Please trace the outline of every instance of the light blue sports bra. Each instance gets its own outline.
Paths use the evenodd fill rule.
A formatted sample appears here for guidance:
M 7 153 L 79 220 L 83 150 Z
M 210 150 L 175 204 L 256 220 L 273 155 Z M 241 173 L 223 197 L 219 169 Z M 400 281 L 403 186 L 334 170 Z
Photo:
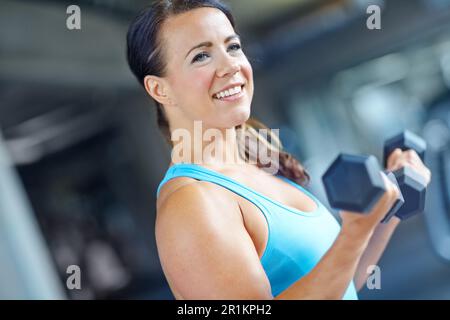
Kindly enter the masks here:
M 310 193 L 299 185 L 282 176 L 277 176 L 297 188 L 315 201 L 317 208 L 312 212 L 304 212 L 284 205 L 267 197 L 244 185 L 224 175 L 196 164 L 189 164 L 179 163 L 170 167 L 167 171 L 157 190 L 157 196 L 161 188 L 167 181 L 177 177 L 189 177 L 199 180 L 211 182 L 226 188 L 251 202 L 260 209 L 268 224 L 268 239 L 266 247 L 261 259 L 261 263 L 269 279 L 273 296 L 277 296 L 303 276 L 310 272 L 332 245 L 340 231 L 340 226 L 331 213 Z M 354 284 L 352 281 L 342 299 L 358 300 Z

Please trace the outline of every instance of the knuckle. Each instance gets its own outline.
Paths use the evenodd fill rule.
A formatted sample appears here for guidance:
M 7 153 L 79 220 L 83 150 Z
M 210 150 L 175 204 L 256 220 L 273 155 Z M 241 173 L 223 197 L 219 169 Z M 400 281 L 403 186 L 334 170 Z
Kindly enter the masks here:
M 401 155 L 401 150 L 399 149 L 395 149 L 390 155 L 388 158 L 388 160 L 394 161 L 395 160 Z
M 407 159 L 412 160 L 410 159 L 415 159 L 417 155 L 416 151 L 412 150 L 408 150 L 406 154 Z
M 394 183 L 390 182 L 388 185 L 386 192 L 388 198 L 391 199 L 395 199 L 397 198 L 399 194 L 398 194 L 399 192 L 397 187 Z

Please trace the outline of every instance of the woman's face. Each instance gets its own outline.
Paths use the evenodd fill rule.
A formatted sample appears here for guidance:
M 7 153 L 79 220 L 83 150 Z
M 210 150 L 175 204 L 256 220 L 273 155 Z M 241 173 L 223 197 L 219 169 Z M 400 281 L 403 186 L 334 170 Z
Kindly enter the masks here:
M 216 8 L 199 8 L 169 18 L 164 24 L 162 30 L 162 39 L 164 55 L 167 60 L 166 79 L 168 84 L 170 100 L 178 109 L 177 115 L 183 117 L 188 121 L 199 120 L 203 121 L 203 128 L 231 128 L 243 123 L 249 118 L 253 91 L 253 77 L 251 65 L 242 50 L 240 41 L 226 15 Z

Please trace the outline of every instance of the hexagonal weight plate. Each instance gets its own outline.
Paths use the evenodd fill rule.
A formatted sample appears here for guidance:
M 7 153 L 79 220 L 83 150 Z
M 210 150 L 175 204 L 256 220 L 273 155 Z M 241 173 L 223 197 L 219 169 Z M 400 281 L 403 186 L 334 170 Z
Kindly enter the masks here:
M 372 208 L 385 191 L 385 187 L 380 168 L 375 157 L 371 156 L 365 156 L 344 154 L 340 154 L 324 174 L 322 179 L 328 198 L 330 204 L 333 208 L 350 211 L 368 213 Z
M 426 186 L 426 182 L 424 178 L 412 169 L 408 167 L 403 167 L 403 168 L 394 172 L 396 178 L 405 201 L 404 205 L 399 209 L 395 215 L 401 219 L 404 220 L 408 218 L 424 211 L 425 204 Z

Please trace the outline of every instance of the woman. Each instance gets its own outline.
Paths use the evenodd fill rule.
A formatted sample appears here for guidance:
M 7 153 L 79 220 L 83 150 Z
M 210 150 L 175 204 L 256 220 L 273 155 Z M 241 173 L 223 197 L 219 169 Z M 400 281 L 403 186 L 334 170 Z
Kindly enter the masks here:
M 381 225 L 380 221 L 392 206 L 399 192 L 383 175 L 387 190 L 371 212 L 364 215 L 341 211 L 342 227 L 316 198 L 302 187 L 308 180 L 308 175 L 299 162 L 284 151 L 279 151 L 277 175 L 266 173 L 259 158 L 256 164 L 245 161 L 255 152 L 239 139 L 240 128 L 273 150 L 277 149 L 276 138 L 266 139 L 256 131 L 264 125 L 249 118 L 254 86 L 251 66 L 242 50 L 231 13 L 221 2 L 214 0 L 189 0 L 179 1 L 159 0 L 143 12 L 132 22 L 127 37 L 129 66 L 149 95 L 157 104 L 158 124 L 167 140 L 181 130 L 195 137 L 196 122 L 200 120 L 202 133 L 213 129 L 222 133 L 218 152 L 205 154 L 206 143 L 190 141 L 182 147 L 183 164 L 173 159 L 158 189 L 156 232 L 157 248 L 164 272 L 174 296 L 181 299 L 357 299 L 356 291 L 362 287 L 366 280 L 368 266 L 376 264 L 399 221 L 393 218 L 387 225 Z M 396 150 L 389 158 L 388 169 L 393 170 L 406 165 L 413 167 L 430 181 L 430 173 L 415 153 Z M 241 155 L 224 162 L 223 154 Z M 195 160 L 200 153 L 201 163 Z

